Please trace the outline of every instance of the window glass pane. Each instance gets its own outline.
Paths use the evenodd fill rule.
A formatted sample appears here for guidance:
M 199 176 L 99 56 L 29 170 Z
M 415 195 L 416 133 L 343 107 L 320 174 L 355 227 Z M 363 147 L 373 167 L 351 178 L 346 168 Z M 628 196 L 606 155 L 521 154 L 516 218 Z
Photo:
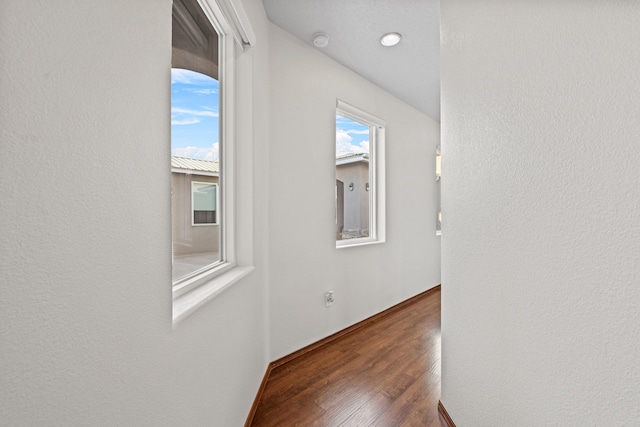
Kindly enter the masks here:
M 194 211 L 214 211 L 216 207 L 216 185 L 214 184 L 193 183 L 193 193 Z
M 211 184 L 192 182 L 193 219 L 193 224 L 216 224 L 216 210 L 217 184 Z
M 221 178 L 219 125 L 218 35 L 196 0 L 173 0 L 172 42 L 171 99 L 171 177 L 173 281 L 178 282 L 216 265 L 222 260 L 219 201 L 219 193 Z
M 370 166 L 371 155 L 370 150 L 374 128 L 338 114 L 336 120 L 336 240 L 344 240 L 370 237 L 371 210 L 373 189 L 372 170 Z

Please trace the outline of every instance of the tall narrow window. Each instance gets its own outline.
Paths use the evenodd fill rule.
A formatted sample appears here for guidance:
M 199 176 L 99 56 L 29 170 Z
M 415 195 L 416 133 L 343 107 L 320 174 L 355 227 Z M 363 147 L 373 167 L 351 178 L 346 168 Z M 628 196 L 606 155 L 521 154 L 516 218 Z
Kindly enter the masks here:
M 336 243 L 337 247 L 384 241 L 384 121 L 339 100 L 336 118 L 336 154 L 335 203 Z
M 240 0 L 173 0 L 172 19 L 171 120 L 171 173 L 173 320 L 175 324 L 251 272 L 252 242 L 236 245 L 235 228 L 252 223 L 252 215 L 237 216 L 236 201 L 239 195 L 247 196 L 247 185 L 237 185 L 234 178 L 238 169 L 244 167 L 236 156 L 236 122 L 235 87 L 252 80 L 244 75 L 242 79 L 236 79 L 236 59 L 252 46 L 256 38 Z M 244 265 L 238 265 L 238 253 L 243 255 Z
M 196 0 L 173 0 L 172 36 L 171 127 L 171 175 L 173 282 L 177 284 L 219 265 L 224 259 L 221 227 L 224 219 L 221 214 L 219 189 L 223 179 L 220 173 L 222 167 L 220 158 L 221 148 L 219 113 L 220 100 L 219 69 L 219 38 L 218 33 Z

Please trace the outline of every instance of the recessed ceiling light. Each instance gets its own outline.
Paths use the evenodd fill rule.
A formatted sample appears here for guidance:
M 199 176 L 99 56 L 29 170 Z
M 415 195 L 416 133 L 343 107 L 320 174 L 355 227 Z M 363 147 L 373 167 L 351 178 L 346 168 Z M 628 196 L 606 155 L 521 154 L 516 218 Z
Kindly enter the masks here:
M 329 42 L 329 38 L 327 34 L 323 33 L 317 33 L 312 36 L 313 43 L 314 45 L 319 48 L 323 48 L 327 46 Z
M 399 33 L 394 32 L 390 32 L 383 35 L 380 39 L 380 43 L 384 46 L 389 47 L 394 46 L 399 43 L 402 37 Z

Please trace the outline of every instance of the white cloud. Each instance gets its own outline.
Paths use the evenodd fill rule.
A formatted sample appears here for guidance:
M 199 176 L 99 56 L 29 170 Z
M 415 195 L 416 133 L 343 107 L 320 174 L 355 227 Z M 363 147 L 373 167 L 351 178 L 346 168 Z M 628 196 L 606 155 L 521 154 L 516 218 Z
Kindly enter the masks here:
M 195 110 L 176 107 L 172 107 L 171 110 L 172 113 L 180 114 L 184 114 L 197 116 L 218 117 L 218 113 L 208 110 Z
M 353 153 L 369 153 L 369 141 L 363 141 L 358 144 L 353 144 L 353 138 L 350 136 L 348 131 L 340 130 L 336 130 L 336 156 Z
M 219 158 L 219 143 L 217 142 L 212 145 L 212 146 L 211 150 L 206 154 L 204 160 L 213 161 L 218 160 Z
M 352 141 L 352 137 L 345 132 L 341 130 L 336 130 L 336 155 L 340 155 L 353 152 L 351 141 Z
M 203 148 L 194 146 L 189 146 L 180 148 L 176 148 L 172 149 L 172 155 L 188 158 L 204 160 L 213 161 L 218 160 L 219 156 L 219 143 L 217 142 L 212 144 L 212 146 L 207 148 Z
M 191 118 L 193 119 L 187 119 L 177 120 L 172 119 L 171 121 L 171 125 L 189 125 L 196 124 L 200 122 L 200 120 L 196 118 Z
M 192 90 L 193 93 L 205 95 L 216 94 L 218 90 L 214 89 L 198 89 L 196 90 Z

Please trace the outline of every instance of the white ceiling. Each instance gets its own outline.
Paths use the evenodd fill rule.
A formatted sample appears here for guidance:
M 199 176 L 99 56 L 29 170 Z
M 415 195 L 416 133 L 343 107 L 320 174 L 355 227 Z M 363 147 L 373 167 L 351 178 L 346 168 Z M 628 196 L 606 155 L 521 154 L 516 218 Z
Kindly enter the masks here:
M 439 0 L 263 0 L 269 20 L 313 47 L 312 36 L 319 31 L 329 35 L 329 45 L 319 50 L 438 121 L 440 120 L 440 55 Z M 395 47 L 383 47 L 378 40 L 386 32 L 399 32 L 403 40 Z

